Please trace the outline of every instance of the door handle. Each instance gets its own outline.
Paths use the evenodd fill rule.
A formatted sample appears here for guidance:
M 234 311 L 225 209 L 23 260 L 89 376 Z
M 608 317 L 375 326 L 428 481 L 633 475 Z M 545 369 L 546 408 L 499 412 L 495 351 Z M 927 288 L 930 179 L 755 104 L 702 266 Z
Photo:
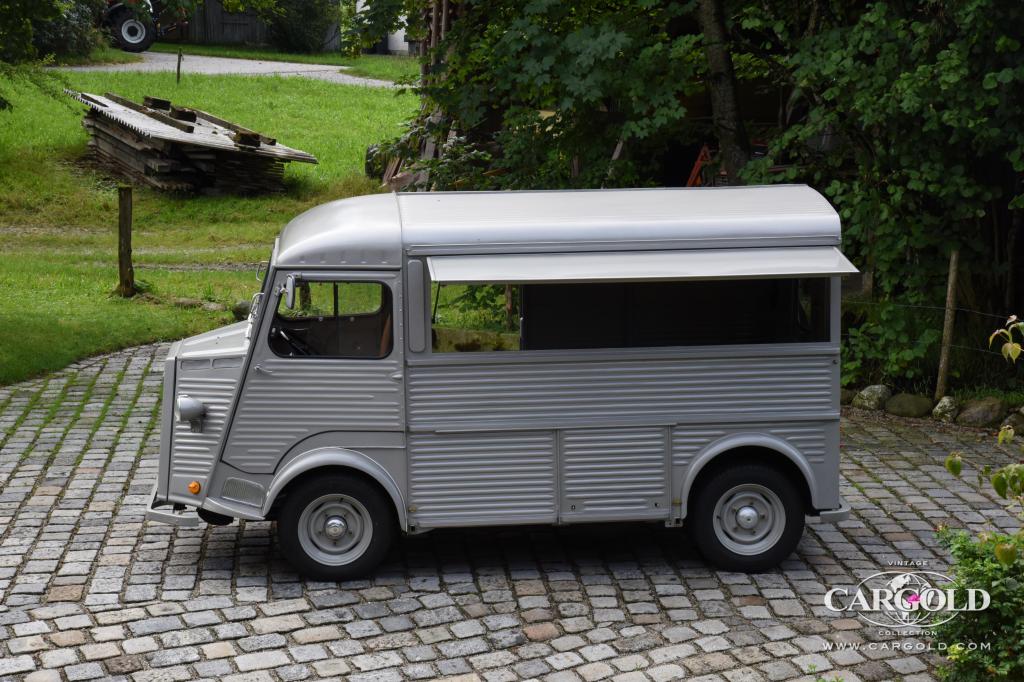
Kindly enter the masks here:
M 401 372 L 395 372 L 390 375 L 391 379 L 395 381 L 401 381 L 403 378 L 403 373 Z
M 254 366 L 254 372 L 259 373 L 270 375 L 274 373 L 273 370 L 267 369 L 262 367 L 262 366 L 258 364 Z

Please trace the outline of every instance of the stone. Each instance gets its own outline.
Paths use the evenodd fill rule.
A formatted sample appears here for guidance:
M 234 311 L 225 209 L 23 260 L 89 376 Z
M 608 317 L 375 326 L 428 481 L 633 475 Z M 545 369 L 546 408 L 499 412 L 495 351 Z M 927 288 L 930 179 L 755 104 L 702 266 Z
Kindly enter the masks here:
M 140 656 L 124 655 L 118 657 L 107 659 L 105 665 L 108 671 L 113 674 L 127 674 L 143 668 L 144 664 L 143 660 Z
M 1002 422 L 1001 426 L 1007 426 L 1012 428 L 1016 434 L 1024 436 L 1024 415 L 1019 412 L 1013 412 Z
M 24 682 L 61 682 L 61 675 L 59 671 L 55 670 L 42 670 L 31 673 L 24 678 Z
M 213 302 L 204 302 L 202 305 L 202 309 L 209 312 L 222 312 L 228 309 L 224 304 Z
M 172 303 L 175 307 L 184 308 L 198 308 L 202 307 L 204 302 L 202 300 L 189 298 L 173 298 Z
M 956 419 L 956 424 L 964 426 L 983 427 L 998 425 L 1006 415 L 1008 408 L 1006 404 L 1002 399 L 995 397 L 986 397 L 965 402 Z
M 0 674 L 4 675 L 29 671 L 35 669 L 35 664 L 31 656 L 27 655 L 22 655 L 18 656 L 13 656 L 0 659 Z
M 0 600 L 11 608 L 0 610 L 0 678 L 45 682 L 99 677 L 125 682 L 166 682 L 202 678 L 232 682 L 285 682 L 333 677 L 359 682 L 387 682 L 459 675 L 474 682 L 508 682 L 528 678 L 580 682 L 687 679 L 720 682 L 793 679 L 813 667 L 826 678 L 931 680 L 941 661 L 917 650 L 863 656 L 855 651 L 823 651 L 822 641 L 859 642 L 870 632 L 862 620 L 823 613 L 823 591 L 904 552 L 908 558 L 934 557 L 930 534 L 936 520 L 955 517 L 970 525 L 1002 517 L 1002 508 L 970 477 L 964 477 L 956 494 L 930 485 L 910 495 L 885 483 L 940 466 L 949 448 L 934 448 L 933 425 L 849 409 L 844 422 L 843 485 L 859 484 L 858 508 L 864 521 L 814 527 L 812 540 L 771 572 L 748 574 L 717 571 L 683 553 L 650 553 L 652 530 L 642 526 L 610 530 L 608 560 L 596 560 L 602 540 L 586 531 L 508 529 L 493 537 L 510 539 L 507 560 L 491 547 L 472 548 L 493 533 L 471 530 L 410 539 L 409 558 L 387 564 L 370 577 L 337 583 L 302 580 L 280 559 L 269 523 L 250 523 L 196 531 L 142 522 L 158 458 L 162 357 L 169 344 L 154 344 L 90 359 L 40 379 L 0 389 L 0 527 L 8 528 L 0 561 Z M 986 462 L 1006 457 L 990 434 L 969 437 L 971 454 Z
M 871 385 L 860 391 L 852 400 L 852 406 L 857 408 L 869 410 L 882 410 L 886 402 L 891 396 L 891 391 L 887 386 L 881 385 Z
M 898 393 L 889 398 L 885 403 L 885 411 L 890 414 L 903 417 L 921 418 L 926 416 L 932 412 L 933 404 L 932 399 L 925 395 L 905 393 Z
M 559 633 L 558 629 L 554 624 L 550 623 L 539 623 L 526 626 L 523 630 L 523 632 L 527 638 L 533 641 L 543 641 L 557 637 Z
M 251 310 L 251 302 L 248 300 L 242 300 L 235 303 L 231 308 L 231 312 L 235 320 L 239 321 L 243 321 L 247 319 Z
M 81 599 L 83 592 L 83 585 L 61 585 L 52 587 L 47 594 L 46 602 L 73 602 Z
M 858 392 L 858 391 L 854 389 L 840 388 L 840 405 L 847 405 L 851 404 Z
M 959 411 L 959 407 L 955 399 L 950 396 L 943 396 L 932 410 L 932 417 L 939 421 L 947 423 L 953 423 Z

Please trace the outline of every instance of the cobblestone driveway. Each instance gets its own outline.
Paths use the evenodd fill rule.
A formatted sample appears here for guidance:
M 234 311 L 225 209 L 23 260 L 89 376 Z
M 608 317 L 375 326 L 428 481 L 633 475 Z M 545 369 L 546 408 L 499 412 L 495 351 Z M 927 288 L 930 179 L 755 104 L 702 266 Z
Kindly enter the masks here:
M 436 678 L 582 680 L 782 680 L 822 672 L 830 680 L 932 680 L 936 655 L 879 648 L 827 651 L 827 643 L 885 641 L 854 618 L 837 618 L 822 606 L 822 595 L 830 586 L 851 584 L 897 560 L 915 560 L 941 571 L 945 565 L 931 529 L 938 523 L 1014 525 L 989 492 L 971 488 L 972 470 L 959 483 L 945 474 L 941 460 L 957 447 L 973 462 L 1004 463 L 1010 457 L 992 445 L 991 434 L 949 430 L 928 422 L 897 421 L 851 414 L 844 420 L 843 489 L 857 516 L 841 525 L 810 525 L 797 555 L 776 572 L 754 575 L 714 572 L 702 562 L 681 531 L 640 525 L 438 532 L 404 539 L 374 579 L 343 584 L 304 582 L 292 573 L 275 548 L 269 522 L 178 530 L 142 520 L 147 494 L 156 476 L 157 413 L 163 345 L 137 348 L 75 364 L 62 372 L 0 390 L 0 677 L 38 681 L 123 676 L 137 681 L 206 678 L 242 681 L 344 678 L 356 681 Z

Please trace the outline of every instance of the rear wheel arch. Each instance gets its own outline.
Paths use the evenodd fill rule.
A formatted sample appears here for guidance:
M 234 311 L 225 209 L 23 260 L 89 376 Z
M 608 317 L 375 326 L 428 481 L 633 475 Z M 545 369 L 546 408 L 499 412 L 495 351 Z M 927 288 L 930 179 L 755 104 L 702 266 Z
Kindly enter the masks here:
M 688 516 L 689 507 L 696 491 L 700 489 L 701 480 L 730 467 L 751 464 L 767 465 L 788 477 L 801 491 L 806 512 L 812 511 L 817 488 L 811 467 L 804 456 L 784 440 L 764 434 L 736 434 L 713 443 L 700 452 L 688 468 L 680 494 L 682 518 Z

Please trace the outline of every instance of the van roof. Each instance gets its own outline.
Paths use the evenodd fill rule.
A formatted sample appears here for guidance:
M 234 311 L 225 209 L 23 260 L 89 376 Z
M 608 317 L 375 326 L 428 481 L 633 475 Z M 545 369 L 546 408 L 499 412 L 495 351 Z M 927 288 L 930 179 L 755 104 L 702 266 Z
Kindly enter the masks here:
M 841 237 L 839 216 L 824 197 L 806 185 L 773 185 L 744 187 L 476 192 L 425 192 L 370 195 L 326 203 L 297 216 L 283 229 L 278 243 L 275 265 L 298 267 L 399 267 L 403 254 L 521 253 L 797 246 L 838 246 Z

